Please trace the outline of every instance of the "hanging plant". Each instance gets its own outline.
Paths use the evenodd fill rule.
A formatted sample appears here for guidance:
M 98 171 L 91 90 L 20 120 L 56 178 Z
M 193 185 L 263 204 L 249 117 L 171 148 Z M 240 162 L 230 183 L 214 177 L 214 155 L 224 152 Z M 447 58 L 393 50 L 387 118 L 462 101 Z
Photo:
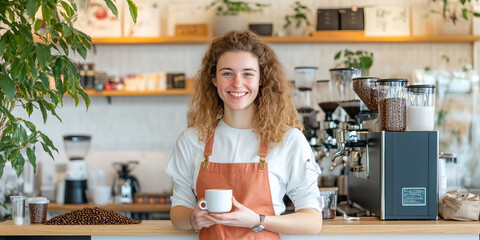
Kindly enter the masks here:
M 461 17 L 467 21 L 471 16 L 476 17 L 480 17 L 480 13 L 473 10 L 472 0 L 430 0 L 434 3 L 441 2 L 442 11 L 432 10 L 430 11 L 434 13 L 438 13 L 442 14 L 443 18 L 452 21 L 455 25 L 459 18 L 458 14 L 461 13 Z M 478 0 L 474 0 L 474 2 L 478 2 Z

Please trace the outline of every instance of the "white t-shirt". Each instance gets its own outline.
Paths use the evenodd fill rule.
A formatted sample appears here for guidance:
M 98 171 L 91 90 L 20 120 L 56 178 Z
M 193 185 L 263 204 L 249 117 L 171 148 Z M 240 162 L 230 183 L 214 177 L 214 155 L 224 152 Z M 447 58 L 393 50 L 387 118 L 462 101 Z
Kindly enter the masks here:
M 321 212 L 318 200 L 319 192 L 317 180 L 321 170 L 316 162 L 312 151 L 302 132 L 295 128 L 290 128 L 286 134 L 283 144 L 271 144 L 266 158 L 268 165 L 268 173 L 272 199 L 275 214 L 279 215 L 285 211 L 285 206 L 283 200 L 285 193 L 291 199 L 295 207 L 295 211 L 302 209 L 316 209 Z M 201 164 L 204 159 L 203 155 L 206 142 L 199 142 L 196 129 L 188 128 L 178 138 L 165 173 L 173 178 L 173 186 L 172 207 L 179 205 L 194 209 L 197 202 L 196 182 Z M 215 132 L 212 155 L 208 158 L 210 162 L 225 163 L 248 163 L 261 161 L 258 155 L 260 140 L 252 129 L 235 129 L 220 121 Z

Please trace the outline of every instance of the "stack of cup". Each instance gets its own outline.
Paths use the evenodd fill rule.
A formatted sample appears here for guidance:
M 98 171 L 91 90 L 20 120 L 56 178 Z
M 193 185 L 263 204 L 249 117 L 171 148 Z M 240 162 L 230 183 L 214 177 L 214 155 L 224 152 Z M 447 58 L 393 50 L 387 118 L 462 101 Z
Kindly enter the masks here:
M 25 214 L 25 203 L 26 197 L 24 196 L 12 196 L 10 197 L 12 204 L 12 219 L 14 224 L 16 225 L 20 225 L 24 224 Z

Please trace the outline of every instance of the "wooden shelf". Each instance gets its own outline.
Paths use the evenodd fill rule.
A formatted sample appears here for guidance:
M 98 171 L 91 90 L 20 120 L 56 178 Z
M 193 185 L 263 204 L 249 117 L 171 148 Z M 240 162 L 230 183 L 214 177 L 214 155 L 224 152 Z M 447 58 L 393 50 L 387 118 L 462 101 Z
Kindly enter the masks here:
M 117 90 L 101 91 L 89 90 L 85 90 L 85 91 L 88 95 L 89 96 L 146 96 L 167 95 L 189 95 L 193 94 L 193 90 L 191 91 L 187 89 L 168 89 L 170 90 L 148 91 L 133 91 Z
M 399 43 L 403 42 L 408 43 L 420 43 L 424 42 L 435 43 L 470 43 L 480 40 L 480 36 L 466 35 L 467 36 L 451 35 L 421 36 L 373 37 L 365 36 L 363 31 L 319 31 L 310 36 L 287 36 L 277 37 L 273 36 L 265 37 L 260 37 L 265 41 L 271 43 L 383 43 L 381 42 L 390 43 L 395 42 Z M 159 37 L 157 38 L 92 38 L 92 42 L 95 44 L 209 44 L 213 39 L 213 37 Z
M 194 92 L 193 79 L 187 77 L 186 82 L 185 89 L 172 89 L 162 90 L 146 91 L 148 90 L 142 91 L 138 91 L 116 90 L 112 90 L 98 91 L 88 89 L 84 91 L 91 97 L 92 96 L 145 96 L 168 95 L 192 95 Z
M 124 212 L 166 212 L 170 211 L 171 205 L 169 204 L 141 204 L 137 203 L 129 204 L 110 204 L 106 205 L 84 204 L 61 204 L 50 203 L 48 206 L 48 212 L 63 212 L 76 210 L 80 210 L 86 207 L 92 208 L 94 207 L 98 207 L 109 210 Z
M 119 38 L 92 38 L 92 43 L 95 44 L 201 44 L 208 43 L 214 38 L 206 37 L 154 37 L 156 38 L 148 37 L 121 37 Z

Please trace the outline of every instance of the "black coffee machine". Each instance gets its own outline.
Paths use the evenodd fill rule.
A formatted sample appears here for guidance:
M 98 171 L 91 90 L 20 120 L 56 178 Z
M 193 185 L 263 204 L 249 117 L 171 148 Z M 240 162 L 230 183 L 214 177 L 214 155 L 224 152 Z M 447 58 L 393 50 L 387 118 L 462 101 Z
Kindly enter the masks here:
M 65 179 L 64 202 L 70 204 L 83 204 L 87 203 L 86 191 L 87 189 L 87 178 L 88 172 L 87 165 L 85 158 L 90 148 L 91 136 L 87 135 L 65 135 L 64 138 L 65 151 L 69 159 L 67 167 L 67 171 Z
M 133 203 L 134 201 L 135 194 L 140 192 L 140 185 L 136 177 L 130 174 L 130 173 L 133 168 L 130 168 L 131 165 L 136 165 L 140 163 L 137 161 L 129 161 L 125 163 L 117 162 L 113 163 L 114 166 L 116 166 L 118 175 L 115 178 L 113 182 L 112 189 L 113 202 L 117 204 Z

